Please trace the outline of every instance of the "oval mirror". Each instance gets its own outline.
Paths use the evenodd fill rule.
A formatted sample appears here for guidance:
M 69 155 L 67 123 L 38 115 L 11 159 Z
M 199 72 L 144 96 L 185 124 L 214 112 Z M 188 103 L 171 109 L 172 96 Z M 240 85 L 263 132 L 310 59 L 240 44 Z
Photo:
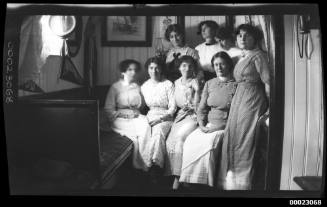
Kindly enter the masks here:
M 76 25 L 76 20 L 75 16 L 51 16 L 49 19 L 49 26 L 52 31 L 58 36 L 63 37 L 65 37 L 71 33 L 74 29 Z

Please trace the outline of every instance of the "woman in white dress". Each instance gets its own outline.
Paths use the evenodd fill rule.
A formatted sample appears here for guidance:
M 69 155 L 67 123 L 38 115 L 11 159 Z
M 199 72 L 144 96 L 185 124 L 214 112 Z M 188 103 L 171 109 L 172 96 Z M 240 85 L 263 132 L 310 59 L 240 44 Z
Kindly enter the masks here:
M 147 130 L 149 126 L 147 119 L 144 115 L 140 114 L 140 110 L 142 106 L 142 98 L 141 91 L 140 87 L 135 81 L 136 74 L 140 71 L 140 63 L 134 60 L 127 59 L 121 62 L 120 65 L 120 71 L 122 75 L 121 79 L 113 84 L 110 88 L 106 98 L 104 109 L 109 120 L 113 131 L 129 138 L 133 141 L 134 146 L 133 157 L 133 166 L 137 169 L 141 169 L 146 170 L 145 165 L 140 156 L 139 151 L 139 139 L 143 140 L 146 135 Z
M 215 182 L 216 167 L 218 158 L 219 148 L 228 116 L 229 110 L 237 85 L 233 78 L 232 74 L 233 64 L 232 60 L 226 52 L 219 52 L 212 57 L 212 65 L 215 70 L 217 77 L 206 82 L 203 90 L 201 99 L 197 113 L 197 118 L 199 127 L 187 137 L 183 147 L 183 152 L 182 167 L 179 182 L 184 183 L 203 184 L 213 187 Z
M 145 64 L 145 68 L 147 68 L 150 79 L 145 82 L 141 87 L 141 89 L 146 105 L 150 108 L 146 116 L 151 127 L 145 139 L 140 143 L 139 147 L 142 158 L 145 162 L 146 168 L 150 170 L 150 174 L 152 177 L 152 181 L 156 182 L 156 177 L 163 172 L 165 153 L 166 155 L 166 138 L 169 132 L 173 122 L 173 116 L 176 110 L 176 107 L 173 96 L 174 88 L 173 83 L 162 76 L 162 71 L 164 67 L 164 63 L 158 57 L 148 58 Z
M 193 58 L 197 61 L 200 59 L 196 50 L 186 45 L 184 41 L 185 37 L 184 30 L 180 25 L 176 24 L 173 24 L 168 26 L 165 32 L 165 39 L 171 43 L 172 47 L 168 52 L 166 56 L 167 73 L 166 75 L 168 80 L 169 80 L 173 82 L 178 79 L 181 75 L 177 66 L 177 62 L 175 61 L 185 55 L 191 56 Z
M 197 35 L 201 35 L 204 40 L 205 41 L 194 48 L 198 52 L 200 60 L 199 58 L 199 60 L 202 71 L 203 69 L 204 77 L 204 81 L 207 81 L 211 79 L 216 77 L 215 71 L 214 70 L 211 65 L 211 59 L 217 52 L 222 51 L 222 49 L 218 43 L 217 41 L 216 43 L 215 36 L 218 28 L 219 28 L 218 24 L 214 21 L 210 20 L 206 20 L 199 23 L 198 28 L 198 29 Z
M 167 158 L 165 168 L 165 175 L 169 176 L 173 175 L 175 178 L 173 186 L 173 189 L 177 189 L 179 184 L 178 180 L 180 174 L 182 162 L 183 145 L 186 138 L 189 134 L 197 128 L 196 113 L 197 107 L 199 103 L 200 99 L 200 94 L 199 83 L 195 77 L 194 72 L 197 66 L 197 62 L 190 56 L 182 56 L 179 60 L 178 68 L 183 76 L 175 81 L 175 87 L 174 96 L 176 104 L 179 109 L 173 125 L 170 132 L 166 142 L 167 154 Z

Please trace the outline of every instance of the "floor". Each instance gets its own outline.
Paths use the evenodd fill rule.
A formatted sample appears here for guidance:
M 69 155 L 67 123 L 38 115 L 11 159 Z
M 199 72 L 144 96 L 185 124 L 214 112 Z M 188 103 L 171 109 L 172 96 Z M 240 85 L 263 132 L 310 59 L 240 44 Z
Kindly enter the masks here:
M 35 177 L 28 168 L 18 168 L 14 166 L 9 166 L 10 176 L 9 175 L 10 187 L 10 193 L 13 195 L 62 195 L 109 196 L 176 196 L 193 196 L 215 194 L 220 191 L 214 188 L 202 185 L 192 185 L 186 186 L 180 185 L 179 190 L 172 190 L 173 177 L 163 176 L 158 176 L 157 183 L 153 183 L 149 174 L 133 168 L 129 158 L 117 171 L 115 175 L 108 184 L 109 188 L 89 190 L 89 186 L 91 186 L 94 180 L 86 174 L 80 173 L 76 173 L 71 176 L 59 181 L 53 180 L 51 181 Z
M 109 190 L 98 191 L 103 194 L 114 195 L 131 195 L 140 196 L 159 195 L 157 196 L 176 195 L 185 193 L 188 194 L 194 194 L 192 193 L 199 194 L 208 193 L 216 191 L 216 189 L 207 186 L 199 185 L 192 185 L 186 186 L 180 185 L 177 191 L 172 189 L 173 180 L 174 178 L 170 176 L 159 176 L 156 183 L 154 183 L 149 174 L 145 172 L 139 170 L 133 169 L 128 161 L 120 168 L 117 173 L 118 175 L 115 179 L 115 184 L 113 188 Z

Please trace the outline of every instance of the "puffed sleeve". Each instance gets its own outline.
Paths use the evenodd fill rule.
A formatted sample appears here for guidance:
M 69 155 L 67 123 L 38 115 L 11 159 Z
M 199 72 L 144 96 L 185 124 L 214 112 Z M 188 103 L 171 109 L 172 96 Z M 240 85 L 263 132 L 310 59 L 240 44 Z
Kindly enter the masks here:
M 200 102 L 198 107 L 197 114 L 197 119 L 198 123 L 206 123 L 207 119 L 207 112 L 208 114 L 207 107 L 207 99 L 209 95 L 208 92 L 208 82 L 206 82 L 203 89 Z
M 266 84 L 270 85 L 270 72 L 268 64 L 268 62 L 266 54 L 262 52 L 259 53 L 259 54 L 254 57 L 254 63 L 257 71 L 260 75 L 261 80 Z
M 168 103 L 168 107 L 167 114 L 171 115 L 172 117 L 176 111 L 177 108 L 174 95 L 174 86 L 172 82 L 167 80 L 167 89 Z
M 104 108 L 106 114 L 110 121 L 113 121 L 118 115 L 118 113 L 116 109 L 116 99 L 118 92 L 114 85 L 112 85 L 109 90 L 107 94 L 105 103 Z

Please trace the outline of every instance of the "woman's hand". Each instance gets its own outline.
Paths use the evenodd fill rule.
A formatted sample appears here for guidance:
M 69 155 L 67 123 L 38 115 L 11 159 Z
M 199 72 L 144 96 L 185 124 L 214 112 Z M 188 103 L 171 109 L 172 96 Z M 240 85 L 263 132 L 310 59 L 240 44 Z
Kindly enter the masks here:
M 202 132 L 206 133 L 210 133 L 214 132 L 218 130 L 216 127 L 206 127 L 202 125 L 203 126 L 199 126 Z
M 211 133 L 219 130 L 215 127 L 209 127 L 209 131 L 208 129 L 207 133 Z
M 202 132 L 207 133 L 208 133 L 210 129 L 209 128 L 202 125 L 201 127 L 201 125 L 199 126 Z
M 268 110 L 261 116 L 264 118 L 262 118 L 266 125 L 267 126 L 269 126 L 269 107 Z
M 162 119 L 158 118 L 159 119 L 155 119 L 149 122 L 149 124 L 151 127 L 162 122 Z

